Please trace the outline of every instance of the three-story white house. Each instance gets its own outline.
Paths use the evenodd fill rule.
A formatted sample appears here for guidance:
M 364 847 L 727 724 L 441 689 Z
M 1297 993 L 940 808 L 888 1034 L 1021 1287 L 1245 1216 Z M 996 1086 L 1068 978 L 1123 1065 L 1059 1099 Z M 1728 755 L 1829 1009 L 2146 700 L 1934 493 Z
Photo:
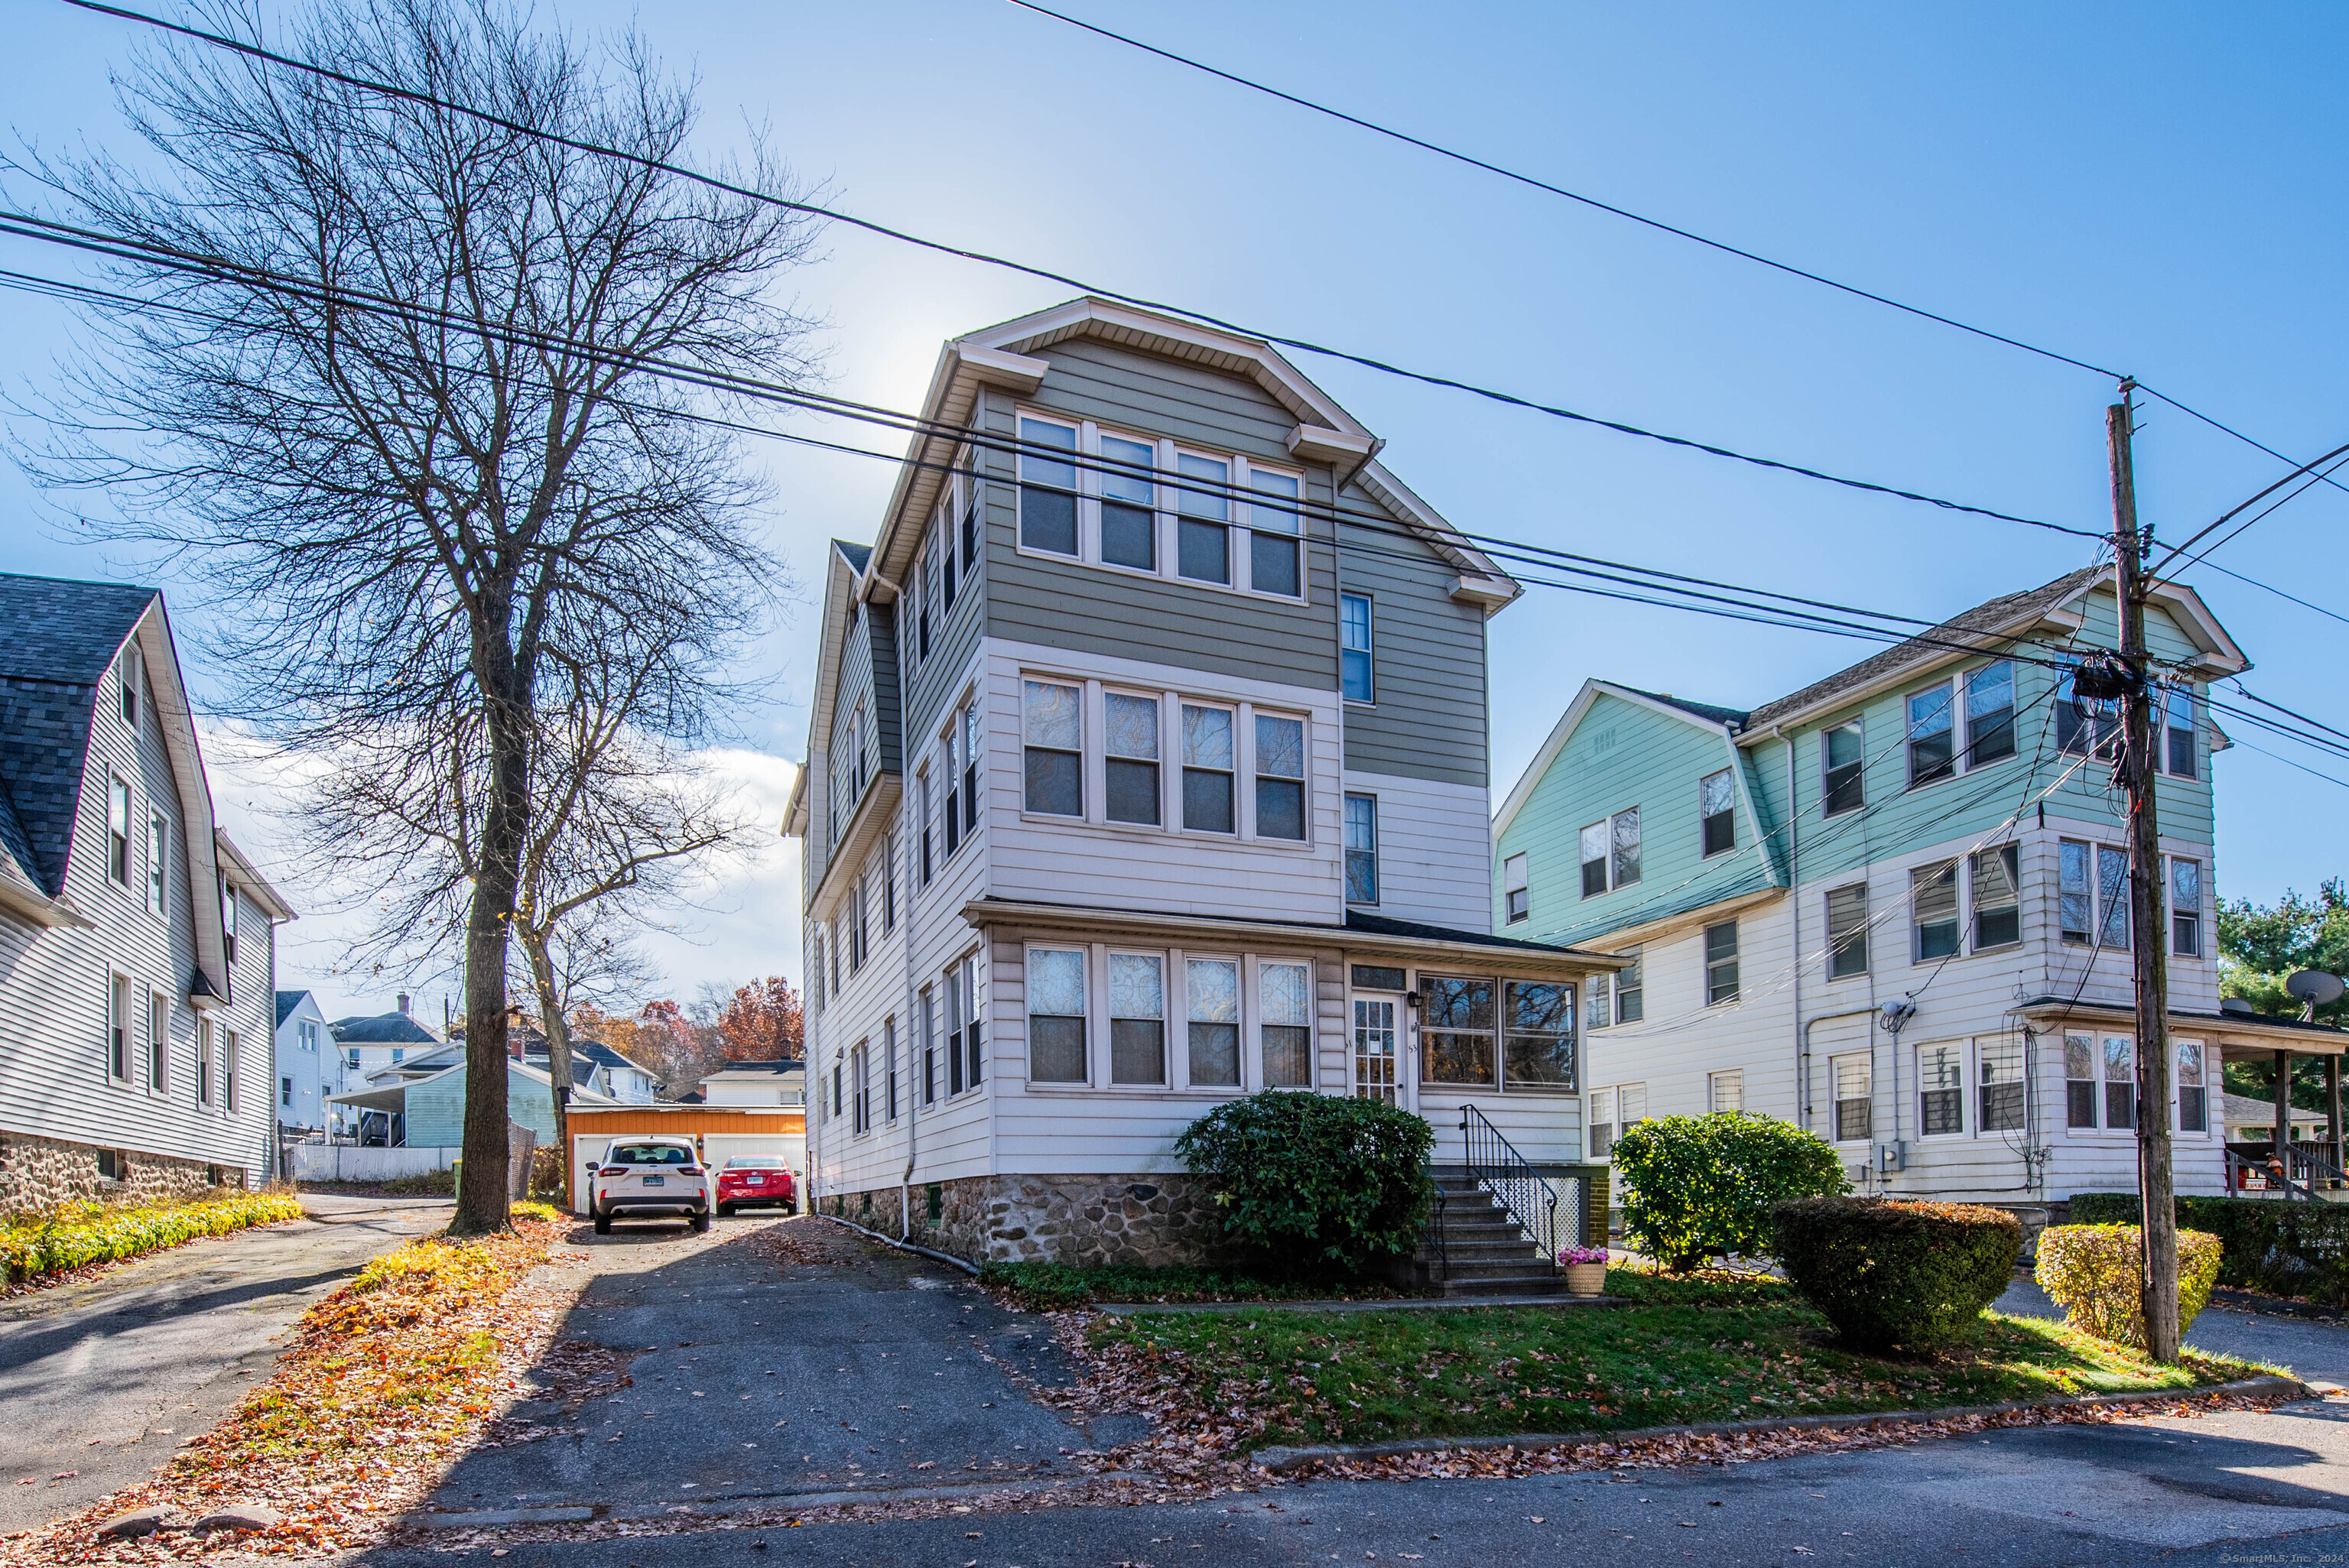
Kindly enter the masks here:
M 1264 343 L 1085 298 L 947 343 L 923 407 L 924 422 L 872 544 L 836 543 L 828 561 L 809 753 L 785 828 L 804 841 L 811 1183 L 818 1206 L 976 1258 L 1155 1261 L 1196 1255 L 1205 1218 L 1172 1148 L 1185 1127 L 1222 1102 L 1265 1088 L 1381 1098 L 1430 1118 L 1440 1163 L 1458 1159 L 1464 1107 L 1543 1163 L 1579 1160 L 1583 1132 L 1576 995 L 1604 958 L 1491 934 L 1485 624 L 1520 589 L 1377 460 L 1381 441 Z
M 0 1213 L 36 1212 L 67 1200 L 120 1195 L 161 1196 L 259 1181 L 270 1168 L 275 923 L 294 913 L 216 826 L 199 742 L 160 593 L 146 588 L 0 574 Z

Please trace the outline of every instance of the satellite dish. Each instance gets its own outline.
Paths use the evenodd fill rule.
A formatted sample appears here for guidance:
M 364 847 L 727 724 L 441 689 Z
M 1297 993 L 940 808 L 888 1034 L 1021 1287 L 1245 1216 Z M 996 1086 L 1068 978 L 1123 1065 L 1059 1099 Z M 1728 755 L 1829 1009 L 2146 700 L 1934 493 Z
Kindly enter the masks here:
M 2313 1006 L 2329 1005 L 2344 996 L 2345 986 L 2342 977 L 2322 971 L 2303 970 L 2291 974 L 2284 984 L 2288 993 L 2296 999 Z

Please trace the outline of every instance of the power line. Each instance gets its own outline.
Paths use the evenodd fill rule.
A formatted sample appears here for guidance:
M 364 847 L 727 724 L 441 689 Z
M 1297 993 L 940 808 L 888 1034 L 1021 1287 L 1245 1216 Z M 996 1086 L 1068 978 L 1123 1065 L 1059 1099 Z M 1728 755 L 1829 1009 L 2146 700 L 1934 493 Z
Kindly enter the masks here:
M 2173 547 L 2161 559 L 2145 569 L 2149 573 L 2158 573 L 2193 545 L 2273 492 L 2331 461 L 2336 469 L 2342 463 L 2333 461 L 2349 454 L 2349 444 L 2344 444 L 2305 464 L 2299 465 L 2291 473 L 2267 486 Z M 2267 507 L 2222 540 L 2201 552 L 2206 555 L 2331 474 L 2331 469 L 2313 473 L 2302 486 Z
M 1830 472 L 1611 419 L 1437 373 L 1416 370 L 1361 353 L 1253 328 L 1207 313 L 1111 290 L 1061 273 L 968 248 L 938 242 L 813 203 L 799 201 L 708 175 L 678 164 L 537 128 L 412 88 L 401 88 L 289 57 L 243 41 L 95 0 L 62 0 L 76 8 L 138 23 L 347 87 L 467 117 L 508 131 L 676 176 L 731 195 L 843 223 L 905 243 L 1054 283 L 1114 302 L 1180 318 L 1422 384 L 1459 391 L 1493 402 L 1829 484 L 2083 538 L 2102 537 L 2089 531 Z

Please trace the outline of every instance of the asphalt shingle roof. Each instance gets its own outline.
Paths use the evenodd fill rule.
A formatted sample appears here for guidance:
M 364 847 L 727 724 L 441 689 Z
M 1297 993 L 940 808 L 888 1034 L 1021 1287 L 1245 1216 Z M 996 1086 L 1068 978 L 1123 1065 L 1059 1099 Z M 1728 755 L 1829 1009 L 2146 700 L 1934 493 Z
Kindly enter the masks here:
M 279 990 L 274 993 L 275 1006 L 275 1023 L 281 1026 L 307 993 L 302 990 Z
M 409 1015 L 394 1011 L 371 1017 L 354 1016 L 334 1021 L 329 1026 L 330 1031 L 339 1044 L 441 1044 L 440 1040 Z
M 1725 724 L 1737 728 L 1744 728 L 1750 717 L 1747 711 L 1682 699 L 1670 695 L 1627 686 L 1623 688 L 1713 723 Z
M 16 861 L 29 879 L 53 897 L 62 894 L 98 685 L 158 592 L 152 588 L 5 574 L 0 578 L 0 848 Z

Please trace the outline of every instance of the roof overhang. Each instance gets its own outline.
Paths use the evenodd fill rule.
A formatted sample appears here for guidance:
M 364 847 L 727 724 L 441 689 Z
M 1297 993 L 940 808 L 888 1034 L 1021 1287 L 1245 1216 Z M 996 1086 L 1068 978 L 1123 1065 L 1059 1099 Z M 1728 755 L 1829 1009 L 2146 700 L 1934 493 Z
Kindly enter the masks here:
M 67 893 L 53 898 L 25 878 L 12 857 L 0 852 L 0 907 L 44 929 L 94 929 L 96 924 L 79 911 Z
M 272 920 L 289 921 L 298 918 L 297 913 L 273 887 L 223 830 L 215 829 L 214 838 L 217 851 L 238 886 L 256 902 Z
M 2298 1055 L 2339 1057 L 2349 1051 L 2349 1032 L 2289 1021 L 2224 1015 L 2174 1013 L 2166 1015 L 2166 1027 L 2174 1036 L 2185 1036 L 2219 1045 L 2225 1050 L 2262 1057 L 2280 1048 Z M 2022 1004 L 2016 1010 L 2027 1018 L 2054 1022 L 2076 1021 L 2099 1026 L 2134 1027 L 2137 1016 L 2132 1008 L 2072 1003 L 2059 997 L 2042 997 Z
M 1786 896 L 1784 886 L 1772 886 L 1731 898 L 1691 907 L 1647 922 L 1607 932 L 1602 940 L 1610 950 L 1636 946 L 1670 938 L 1700 924 L 1712 924 Z
M 1570 737 L 1599 696 L 1609 696 L 1734 742 L 1740 733 L 1724 722 L 1711 721 L 1671 704 L 1661 702 L 1645 693 L 1600 679 L 1587 678 L 1494 817 L 1491 833 L 1495 844 L 1512 824 Z
M 974 926 L 1004 925 L 1095 938 L 1177 940 L 1188 936 L 1222 947 L 1247 941 L 1271 951 L 1336 947 L 1352 953 L 1433 957 L 1484 972 L 1505 971 L 1568 979 L 1619 970 L 1621 963 L 1609 954 L 1571 947 L 1549 951 L 1367 932 L 1339 925 L 1325 926 L 1090 908 L 982 898 L 964 904 L 961 916 Z
M 902 794 L 902 777 L 895 772 L 877 772 L 854 812 L 839 844 L 834 845 L 822 878 L 807 895 L 806 906 L 809 916 L 819 923 L 829 922 L 848 892 L 871 849 L 887 832 Z

